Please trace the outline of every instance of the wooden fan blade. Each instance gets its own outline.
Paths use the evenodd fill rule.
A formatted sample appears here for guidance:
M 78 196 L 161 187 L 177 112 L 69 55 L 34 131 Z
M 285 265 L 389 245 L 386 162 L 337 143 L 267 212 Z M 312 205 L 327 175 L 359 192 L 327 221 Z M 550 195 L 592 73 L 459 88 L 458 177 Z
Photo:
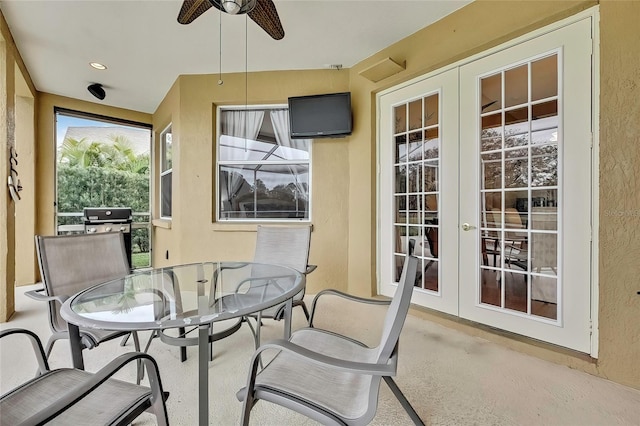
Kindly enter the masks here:
M 274 40 L 279 40 L 283 38 L 285 34 L 276 9 L 275 5 L 272 0 L 257 0 L 257 3 L 254 9 L 248 13 L 249 17 L 271 36 Z
M 181 24 L 188 24 L 190 23 L 210 8 L 213 5 L 207 0 L 184 0 L 180 11 L 177 20 Z

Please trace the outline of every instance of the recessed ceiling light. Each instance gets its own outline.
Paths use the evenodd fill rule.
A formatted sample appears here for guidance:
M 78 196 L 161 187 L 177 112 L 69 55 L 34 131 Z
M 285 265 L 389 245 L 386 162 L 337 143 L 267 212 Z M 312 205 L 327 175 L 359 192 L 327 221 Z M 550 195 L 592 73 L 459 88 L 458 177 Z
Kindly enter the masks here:
M 100 63 L 95 62 L 91 62 L 90 65 L 92 67 L 99 70 L 104 70 L 108 68 L 104 65 Z

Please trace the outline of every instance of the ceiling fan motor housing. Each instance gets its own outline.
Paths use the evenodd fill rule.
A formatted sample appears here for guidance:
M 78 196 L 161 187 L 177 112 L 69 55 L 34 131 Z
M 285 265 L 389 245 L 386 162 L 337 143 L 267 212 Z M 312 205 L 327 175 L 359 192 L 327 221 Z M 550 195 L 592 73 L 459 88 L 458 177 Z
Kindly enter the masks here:
M 230 14 L 244 14 L 248 13 L 254 9 L 256 5 L 257 0 L 219 0 L 221 4 L 223 10 Z

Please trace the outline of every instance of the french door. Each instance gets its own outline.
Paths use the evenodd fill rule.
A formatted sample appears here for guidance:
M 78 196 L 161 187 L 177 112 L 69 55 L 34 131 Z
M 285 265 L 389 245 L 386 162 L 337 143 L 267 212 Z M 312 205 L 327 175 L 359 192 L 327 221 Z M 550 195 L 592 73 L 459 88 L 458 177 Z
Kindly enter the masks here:
M 419 257 L 422 262 L 415 285 L 414 303 L 519 334 L 585 352 L 590 352 L 591 236 L 591 19 L 585 19 L 379 96 L 379 127 L 380 292 L 389 295 L 393 293 L 399 266 L 407 252 Z
M 390 143 L 380 145 L 379 157 L 387 162 L 385 167 L 381 167 L 380 184 L 381 221 L 380 240 L 385 242 L 386 253 L 380 264 L 381 275 L 386 278 L 381 289 L 383 294 L 392 295 L 395 290 L 393 283 L 398 281 L 405 254 L 410 253 L 420 258 L 420 264 L 415 285 L 414 301 L 422 305 L 448 313 L 458 315 L 458 294 L 457 241 L 448 237 L 457 233 L 457 222 L 449 216 L 458 209 L 457 189 L 458 183 L 456 164 L 458 160 L 458 69 L 453 69 L 385 95 L 379 104 L 382 112 L 391 115 L 392 119 L 380 121 L 380 131 Z

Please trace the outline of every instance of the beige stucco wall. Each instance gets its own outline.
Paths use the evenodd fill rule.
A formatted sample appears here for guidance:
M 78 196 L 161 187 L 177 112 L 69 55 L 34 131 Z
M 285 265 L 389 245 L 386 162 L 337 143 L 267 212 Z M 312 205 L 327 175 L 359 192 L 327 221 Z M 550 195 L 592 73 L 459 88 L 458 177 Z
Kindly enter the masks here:
M 218 75 L 192 75 L 180 77 L 154 114 L 154 128 L 156 132 L 156 152 L 159 152 L 159 133 L 172 122 L 173 152 L 173 198 L 171 228 L 157 226 L 154 230 L 154 265 L 163 265 L 215 259 L 224 260 L 251 260 L 254 251 L 256 225 L 241 225 L 230 223 L 215 223 L 215 151 L 214 146 L 216 109 L 218 105 L 245 104 L 245 74 L 223 74 L 224 85 L 217 85 Z M 310 262 L 321 265 L 308 279 L 308 291 L 313 293 L 328 286 L 335 286 L 347 290 L 347 255 L 348 239 L 347 204 L 349 187 L 347 183 L 349 163 L 348 154 L 349 138 L 316 140 L 312 148 L 312 217 L 313 229 Z M 251 105 L 286 104 L 288 96 L 348 91 L 348 71 L 326 70 L 309 71 L 269 72 L 249 73 L 246 103 Z
M 0 175 L 3 179 L 2 184 L 3 189 L 0 193 L 0 225 L 4 231 L 0 237 L 0 286 L 0 301 L 0 321 L 7 321 L 15 311 L 13 284 L 15 280 L 15 222 L 14 217 L 15 205 L 9 196 L 9 192 L 4 185 L 4 180 L 9 173 L 9 149 L 14 146 L 14 135 L 13 131 L 14 125 L 14 66 L 13 53 L 4 35 L 0 33 L 0 148 Z
M 600 80 L 600 184 L 599 279 L 600 283 L 599 302 L 600 355 L 598 362 L 599 372 L 604 376 L 640 389 L 640 301 L 637 259 L 640 254 L 640 72 L 640 2 L 606 0 L 601 3 Z
M 22 251 L 21 243 L 28 234 L 33 235 L 35 189 L 33 183 L 33 105 L 36 92 L 4 17 L 0 14 L 0 175 L 2 179 L 2 191 L 0 191 L 0 228 L 5 232 L 0 232 L 0 321 L 7 321 L 14 312 L 14 284 L 17 278 L 21 278 L 21 271 L 17 271 L 22 255 L 29 256 L 28 250 Z M 12 200 L 4 183 L 9 172 L 9 147 L 15 147 L 19 157 L 19 163 L 16 167 L 21 184 L 25 189 L 20 193 L 22 200 L 17 203 Z M 30 271 L 35 271 L 31 266 Z M 28 259 L 24 264 L 28 265 Z
M 35 101 L 28 89 L 25 81 L 18 69 L 16 69 L 15 126 L 16 149 L 19 155 L 19 178 L 23 189 L 20 193 L 21 199 L 15 206 L 15 224 L 16 228 L 15 237 L 15 279 L 16 285 L 25 285 L 35 283 L 37 274 L 35 245 L 33 236 L 35 232 L 36 190 L 35 175 Z

